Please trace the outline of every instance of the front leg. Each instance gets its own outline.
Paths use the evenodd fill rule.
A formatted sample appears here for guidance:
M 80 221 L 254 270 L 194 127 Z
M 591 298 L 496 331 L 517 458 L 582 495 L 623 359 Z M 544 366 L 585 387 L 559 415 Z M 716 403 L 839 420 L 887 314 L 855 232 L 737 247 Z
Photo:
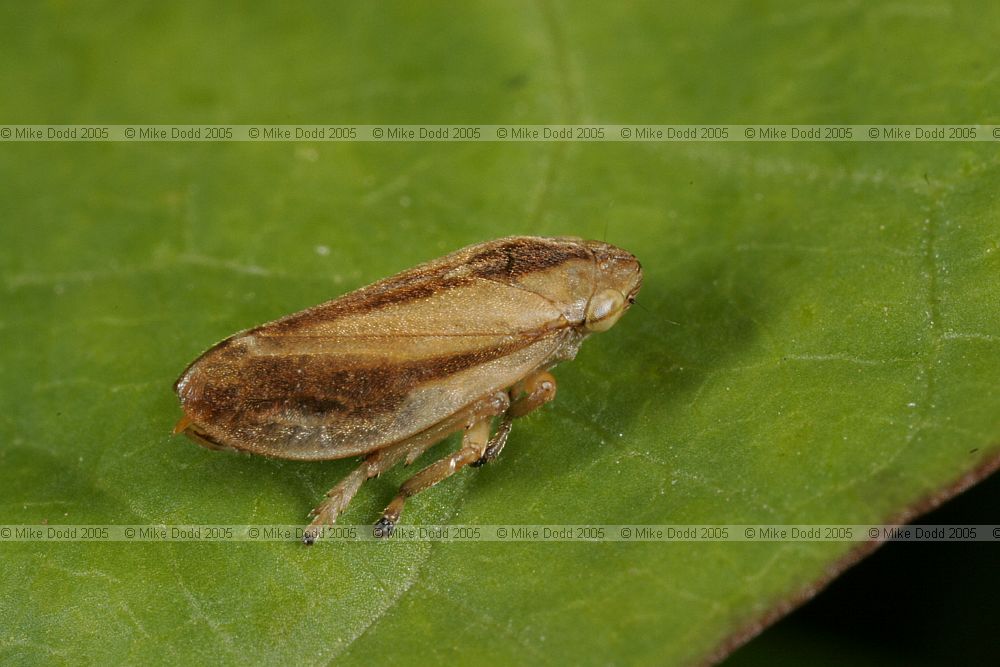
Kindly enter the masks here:
M 546 371 L 542 371 L 528 377 L 517 384 L 510 391 L 512 402 L 509 408 L 502 418 L 496 434 L 490 441 L 482 457 L 472 464 L 475 468 L 481 466 L 497 458 L 504 447 L 511 429 L 513 419 L 529 413 L 555 398 L 557 385 L 554 376 Z

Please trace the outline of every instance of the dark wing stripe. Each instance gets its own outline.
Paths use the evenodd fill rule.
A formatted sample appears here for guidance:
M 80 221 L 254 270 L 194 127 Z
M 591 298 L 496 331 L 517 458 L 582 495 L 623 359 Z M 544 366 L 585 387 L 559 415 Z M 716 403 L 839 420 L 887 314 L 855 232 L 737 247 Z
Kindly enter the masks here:
M 507 284 L 511 281 L 539 271 L 545 271 L 575 259 L 590 259 L 591 255 L 587 247 L 574 243 L 557 243 L 550 240 L 544 244 L 529 238 L 514 238 L 499 242 L 475 254 L 469 262 L 474 276 L 493 280 Z
M 199 421 L 224 421 L 233 417 L 233 409 L 239 405 L 253 405 L 258 416 L 297 413 L 309 418 L 324 416 L 333 419 L 368 417 L 393 410 L 417 387 L 508 355 L 529 346 L 550 332 L 515 337 L 500 345 L 493 345 L 469 351 L 406 362 L 383 363 L 343 356 L 303 355 L 261 356 L 247 353 L 237 345 L 226 351 L 240 358 L 220 358 L 218 363 L 229 370 L 225 381 L 206 385 L 198 397 L 188 407 L 191 415 L 197 414 Z
M 480 279 L 538 294 L 523 287 L 517 281 L 533 273 L 548 271 L 568 261 L 583 259 L 592 260 L 592 253 L 579 243 L 547 241 L 526 237 L 515 237 L 498 241 L 474 252 L 464 249 L 431 263 L 425 264 L 365 287 L 334 300 L 252 329 L 247 333 L 257 333 L 265 329 L 272 335 L 291 334 L 297 329 L 319 321 L 332 322 L 340 317 L 373 312 L 390 305 L 399 305 L 427 297 L 456 287 L 467 286 Z M 455 275 L 456 266 L 468 268 L 464 275 Z

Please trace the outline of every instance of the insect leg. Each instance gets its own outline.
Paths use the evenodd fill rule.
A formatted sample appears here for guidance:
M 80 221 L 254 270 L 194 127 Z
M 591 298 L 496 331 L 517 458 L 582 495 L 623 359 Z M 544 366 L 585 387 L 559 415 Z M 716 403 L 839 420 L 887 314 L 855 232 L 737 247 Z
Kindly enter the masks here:
M 313 519 L 306 529 L 303 538 L 303 542 L 308 545 L 312 545 L 319 534 L 321 527 L 325 525 L 332 525 L 341 512 L 346 508 L 365 480 L 369 478 L 369 463 L 366 458 L 362 463 L 330 490 L 322 502 L 310 512 L 309 517 Z
M 340 513 L 344 511 L 365 480 L 378 476 L 404 459 L 410 462 L 435 443 L 433 439 L 424 438 L 405 441 L 372 453 L 365 457 L 361 464 L 350 473 L 328 492 L 323 502 L 311 511 L 309 516 L 312 520 L 305 530 L 302 542 L 311 546 L 319 536 L 322 526 L 334 524 Z
M 443 422 L 437 426 L 413 437 L 368 454 L 359 466 L 328 492 L 324 501 L 309 514 L 312 520 L 306 529 L 303 539 L 304 544 L 311 545 L 320 535 L 322 526 L 333 524 L 366 480 L 377 476 L 404 460 L 407 466 L 433 445 L 457 430 L 466 429 L 466 436 L 482 421 L 485 432 L 483 439 L 484 447 L 489 435 L 489 423 L 493 416 L 504 413 L 510 406 L 509 394 L 501 391 L 485 397 L 471 408 L 469 412 L 456 415 L 456 419 Z M 411 481 L 425 472 L 421 470 Z M 477 458 L 482 454 L 478 450 Z M 400 510 L 403 501 L 399 501 Z
M 502 418 L 496 434 L 490 441 L 482 457 L 471 465 L 477 467 L 483 465 L 497 458 L 506 444 L 513 419 L 529 413 L 544 404 L 554 399 L 557 387 L 555 378 L 549 372 L 543 371 L 531 376 L 520 382 L 511 389 L 512 402 L 509 408 Z
M 434 485 L 481 458 L 490 440 L 489 434 L 492 415 L 480 419 L 467 428 L 463 437 L 462 446 L 459 450 L 422 469 L 406 481 L 400 488 L 397 494 L 385 509 L 382 516 L 375 525 L 378 536 L 386 537 L 390 536 L 408 498 Z
M 505 413 L 500 420 L 497 431 L 489 441 L 483 455 L 477 460 L 469 465 L 473 467 L 479 467 L 495 459 L 502 450 L 506 443 L 511 430 L 513 417 L 509 413 Z
M 508 411 L 513 418 L 522 417 L 555 398 L 557 386 L 554 376 L 545 370 L 524 379 L 512 389 L 512 403 Z

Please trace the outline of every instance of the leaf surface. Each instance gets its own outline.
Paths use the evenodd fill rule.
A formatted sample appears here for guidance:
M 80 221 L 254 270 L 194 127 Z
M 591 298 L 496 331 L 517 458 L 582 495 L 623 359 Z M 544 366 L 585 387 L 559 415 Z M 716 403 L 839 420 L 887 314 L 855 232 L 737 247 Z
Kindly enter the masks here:
M 638 255 L 647 273 L 639 304 L 611 331 L 588 340 L 576 361 L 558 367 L 559 399 L 518 423 L 499 463 L 459 475 L 410 502 L 406 523 L 573 524 L 869 523 L 910 516 L 991 470 L 1000 444 L 1000 204 L 995 146 L 975 143 L 315 143 L 5 143 L 0 158 L 0 523 L 296 524 L 354 462 L 294 463 L 210 452 L 169 434 L 179 412 L 170 385 L 187 363 L 210 344 L 237 330 L 307 307 L 464 245 L 509 234 L 602 236 Z M 996 5 L 847 5 L 803 3 L 683 6 L 474 3 L 420 10 L 402 4 L 258 9 L 244 14 L 193 5 L 10 5 L 0 21 L 0 119 L 8 123 L 729 123 L 995 122 L 996 43 L 982 27 L 1000 20 Z M 813 590 L 852 558 L 850 543 L 407 543 L 300 546 L 275 543 L 3 543 L 0 655 L 12 661 L 163 661 L 403 663 L 694 663 L 712 659 Z M 342 521 L 372 522 L 409 471 L 398 469 L 366 485 Z

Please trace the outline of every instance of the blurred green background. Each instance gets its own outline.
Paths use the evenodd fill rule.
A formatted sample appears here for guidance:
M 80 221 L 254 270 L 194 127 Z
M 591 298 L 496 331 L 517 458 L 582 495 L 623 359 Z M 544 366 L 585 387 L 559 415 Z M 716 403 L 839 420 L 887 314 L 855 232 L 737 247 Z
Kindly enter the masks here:
M 996 461 L 1000 444 L 999 160 L 990 143 L 730 143 L 642 144 L 3 143 L 0 154 L 0 523 L 297 523 L 353 462 L 293 463 L 211 453 L 168 434 L 179 413 L 170 385 L 182 368 L 209 344 L 235 331 L 316 303 L 467 244 L 510 234 L 601 236 L 638 254 L 647 272 L 640 303 L 613 330 L 586 343 L 577 361 L 558 368 L 560 398 L 518 425 L 498 465 L 458 476 L 409 504 L 410 523 L 868 523 L 897 517 Z M 0 7 L 0 123 L 997 123 L 999 8 L 990 3 L 597 3 L 119 4 L 41 2 Z M 850 547 L 832 543 L 323 545 L 311 550 L 283 544 L 1 544 L 0 654 L 7 662 L 381 662 L 694 664 L 722 656 L 721 646 L 835 568 Z M 734 664 L 786 661 L 934 664 L 939 656 L 990 657 L 969 635 L 997 617 L 994 545 L 895 545 L 884 549 L 802 610 L 731 657 Z M 365 486 L 343 521 L 369 523 L 410 471 L 399 469 Z M 952 513 L 948 521 L 996 521 L 996 481 Z

